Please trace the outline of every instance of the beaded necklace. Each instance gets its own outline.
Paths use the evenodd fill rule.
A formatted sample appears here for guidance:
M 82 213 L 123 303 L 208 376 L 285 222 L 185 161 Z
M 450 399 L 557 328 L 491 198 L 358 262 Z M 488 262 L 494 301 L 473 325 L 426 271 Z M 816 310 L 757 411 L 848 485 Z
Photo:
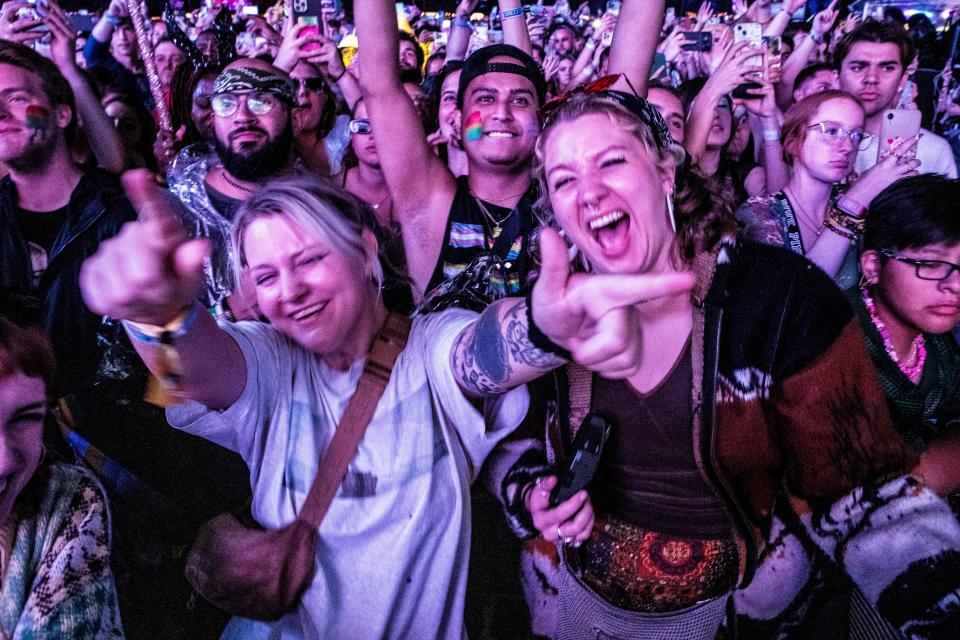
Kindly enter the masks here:
M 875 304 L 868 292 L 866 287 L 862 287 L 861 291 L 864 302 L 873 323 L 882 339 L 884 347 L 888 355 L 906 377 L 914 384 L 918 384 L 922 375 L 927 353 L 922 333 L 918 333 L 913 341 L 910 353 L 916 354 L 915 364 L 909 366 L 900 360 L 889 339 L 889 331 L 878 315 Z

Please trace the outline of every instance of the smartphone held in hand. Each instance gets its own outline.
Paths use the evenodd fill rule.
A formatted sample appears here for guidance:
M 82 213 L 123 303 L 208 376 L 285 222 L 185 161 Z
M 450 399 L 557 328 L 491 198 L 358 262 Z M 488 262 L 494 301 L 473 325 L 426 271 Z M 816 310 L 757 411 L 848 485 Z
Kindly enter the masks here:
M 578 430 L 571 447 L 569 458 L 569 465 L 558 474 L 558 481 L 550 496 L 550 506 L 554 507 L 569 499 L 579 491 L 587 487 L 591 481 L 598 467 L 604 446 L 610 434 L 612 425 L 602 417 L 592 412 L 586 417 Z

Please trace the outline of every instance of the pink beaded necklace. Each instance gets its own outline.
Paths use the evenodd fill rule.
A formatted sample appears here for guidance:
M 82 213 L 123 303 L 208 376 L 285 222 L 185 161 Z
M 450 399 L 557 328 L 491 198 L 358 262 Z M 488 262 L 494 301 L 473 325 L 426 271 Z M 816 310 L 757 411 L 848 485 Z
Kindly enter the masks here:
M 884 347 L 887 353 L 903 374 L 915 384 L 919 383 L 922 374 L 927 354 L 922 333 L 918 333 L 913 341 L 910 353 L 916 353 L 916 361 L 914 365 L 909 366 L 901 362 L 889 339 L 889 331 L 877 313 L 875 304 L 864 285 L 861 290 L 863 299 L 872 321 L 882 339 Z

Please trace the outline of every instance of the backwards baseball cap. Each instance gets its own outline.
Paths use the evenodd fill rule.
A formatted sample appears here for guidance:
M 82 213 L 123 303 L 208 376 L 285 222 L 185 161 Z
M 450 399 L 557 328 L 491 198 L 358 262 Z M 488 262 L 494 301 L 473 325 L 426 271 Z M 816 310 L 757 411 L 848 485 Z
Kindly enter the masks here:
M 217 77 L 214 83 L 214 94 L 254 91 L 259 91 L 273 94 L 290 105 L 295 101 L 295 95 L 290 78 L 282 72 L 255 67 L 237 66 L 223 70 Z
M 546 83 L 540 66 L 535 62 L 533 58 L 517 47 L 505 44 L 496 44 L 481 48 L 468 57 L 463 65 L 459 80 L 457 102 L 458 108 L 462 109 L 466 89 L 470 82 L 480 76 L 490 73 L 512 73 L 528 79 L 535 86 L 539 104 L 543 103 L 546 93 Z M 492 58 L 503 56 L 513 58 L 517 62 L 491 62 Z

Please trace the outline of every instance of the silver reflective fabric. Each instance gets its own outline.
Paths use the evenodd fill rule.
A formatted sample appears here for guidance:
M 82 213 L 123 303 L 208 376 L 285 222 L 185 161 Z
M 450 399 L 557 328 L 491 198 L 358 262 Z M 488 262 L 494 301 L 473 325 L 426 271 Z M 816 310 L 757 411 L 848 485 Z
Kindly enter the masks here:
M 207 143 L 198 143 L 182 149 L 168 171 L 169 190 L 183 203 L 183 224 L 188 234 L 193 238 L 210 239 L 212 249 L 210 257 L 205 262 L 205 290 L 200 296 L 202 302 L 208 307 L 215 307 L 233 291 L 234 285 L 232 271 L 234 255 L 231 239 L 231 222 L 219 214 L 210 201 L 203 181 L 209 171 L 219 166 L 220 162 L 214 150 Z

